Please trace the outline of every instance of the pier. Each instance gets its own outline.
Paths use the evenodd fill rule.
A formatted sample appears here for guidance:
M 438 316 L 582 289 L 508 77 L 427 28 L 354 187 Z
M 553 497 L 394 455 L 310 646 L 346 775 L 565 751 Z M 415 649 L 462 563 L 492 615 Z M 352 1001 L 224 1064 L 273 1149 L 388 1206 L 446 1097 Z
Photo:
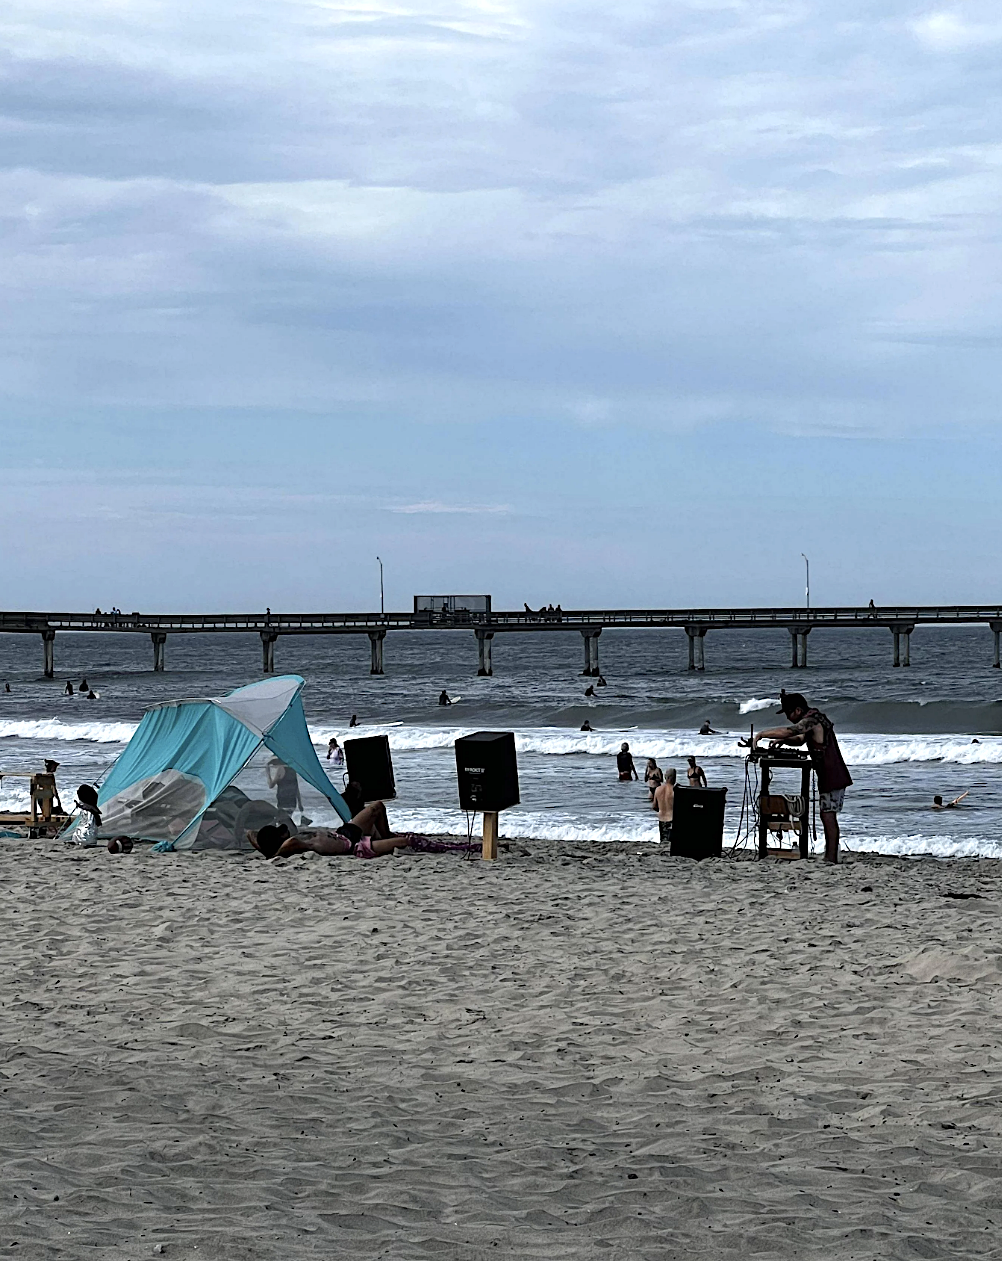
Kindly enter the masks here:
M 152 647 L 152 670 L 166 670 L 168 636 L 178 634 L 259 634 L 262 646 L 262 669 L 266 674 L 275 671 L 276 643 L 281 637 L 303 635 L 357 635 L 369 638 L 371 675 L 384 674 L 384 642 L 391 632 L 468 630 L 476 640 L 478 675 L 492 676 L 492 640 L 504 633 L 579 634 L 583 645 L 583 676 L 599 677 L 599 638 L 605 629 L 678 629 L 686 634 L 689 670 L 701 671 L 706 668 L 705 641 L 709 631 L 784 629 L 791 637 L 790 668 L 808 668 L 808 636 L 829 627 L 890 632 L 893 667 L 911 666 L 911 637 L 915 628 L 926 625 L 984 625 L 992 632 L 993 666 L 999 669 L 1002 606 L 958 606 L 608 610 L 494 611 L 451 610 L 403 612 L 286 614 L 193 614 L 0 612 L 0 633 L 39 635 L 42 641 L 44 677 L 55 677 L 55 637 L 61 632 L 149 635 Z

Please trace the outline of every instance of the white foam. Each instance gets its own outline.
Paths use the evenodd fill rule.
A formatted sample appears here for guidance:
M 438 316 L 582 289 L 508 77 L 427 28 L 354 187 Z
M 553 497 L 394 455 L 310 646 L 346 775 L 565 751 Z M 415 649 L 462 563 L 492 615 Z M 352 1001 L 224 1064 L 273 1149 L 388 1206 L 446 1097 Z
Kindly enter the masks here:
M 88 741 L 96 743 L 128 743 L 139 725 L 135 723 L 118 722 L 67 723 L 55 718 L 36 720 L 13 720 L 0 722 L 0 739 L 13 737 L 23 739 L 53 741 Z
M 761 699 L 753 697 L 743 702 L 739 705 L 739 714 L 743 715 L 749 713 L 768 709 L 779 704 L 779 698 L 763 698 Z
M 618 753 L 622 743 L 627 740 L 635 757 L 678 759 L 692 754 L 704 758 L 744 758 L 748 751 L 737 742 L 744 736 L 736 732 L 710 736 L 693 735 L 680 731 L 662 730 L 614 729 L 585 733 L 566 728 L 525 728 L 515 733 L 517 752 L 544 756 L 579 755 L 610 757 Z M 845 758 L 849 766 L 942 761 L 962 765 L 1002 763 L 1002 737 L 986 736 L 973 745 L 969 735 L 846 735 L 838 737 Z M 400 752 L 451 748 L 456 739 L 476 729 L 472 727 L 381 726 L 374 724 L 364 728 L 365 735 L 387 734 L 392 751 Z M 317 726 L 312 735 L 319 748 L 325 749 L 331 735 L 350 739 L 353 733 Z

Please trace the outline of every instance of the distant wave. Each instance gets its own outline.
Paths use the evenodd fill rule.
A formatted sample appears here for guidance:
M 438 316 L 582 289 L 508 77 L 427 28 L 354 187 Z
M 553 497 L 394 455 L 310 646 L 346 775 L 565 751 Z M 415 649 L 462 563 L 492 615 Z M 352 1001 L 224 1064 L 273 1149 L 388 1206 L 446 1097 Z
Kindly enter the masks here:
M 38 720 L 13 720 L 0 722 L 0 739 L 9 738 L 54 741 L 88 741 L 96 743 L 127 743 L 136 731 L 138 724 L 125 722 L 67 723 L 54 718 Z

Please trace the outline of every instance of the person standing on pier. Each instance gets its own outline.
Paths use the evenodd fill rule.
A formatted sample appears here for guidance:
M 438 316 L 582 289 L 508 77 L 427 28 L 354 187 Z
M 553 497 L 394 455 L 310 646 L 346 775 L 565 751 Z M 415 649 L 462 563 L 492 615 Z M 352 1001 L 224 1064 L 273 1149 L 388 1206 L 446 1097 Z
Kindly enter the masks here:
M 789 720 L 790 726 L 756 733 L 751 744 L 754 749 L 763 738 L 781 744 L 806 745 L 816 774 L 819 794 L 819 806 L 825 837 L 825 862 L 837 864 L 840 838 L 838 815 L 844 805 L 845 789 L 853 783 L 841 754 L 831 720 L 816 708 L 810 707 L 803 694 L 782 692 L 780 710 Z

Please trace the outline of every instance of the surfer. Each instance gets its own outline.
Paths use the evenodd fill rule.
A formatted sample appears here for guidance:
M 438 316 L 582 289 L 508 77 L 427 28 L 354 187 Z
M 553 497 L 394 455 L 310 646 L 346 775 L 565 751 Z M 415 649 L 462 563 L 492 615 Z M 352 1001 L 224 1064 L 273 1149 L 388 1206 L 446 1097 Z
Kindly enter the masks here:
M 708 720 L 705 720 L 700 727 L 698 734 L 703 735 L 720 734 L 713 729 L 712 729 Z
M 71 681 L 67 681 L 64 690 L 64 694 L 68 696 L 74 696 L 74 689 Z
M 584 697 L 594 697 L 595 693 L 594 686 L 590 684 L 586 689 L 584 693 Z
M 580 730 L 583 732 L 592 732 L 593 728 L 587 718 L 581 726 Z
M 448 706 L 453 703 L 448 694 L 446 689 L 443 689 L 438 699 L 438 704 L 441 706 Z
M 941 795 L 935 795 L 933 800 L 932 809 L 937 810 L 956 808 L 959 804 L 968 794 L 970 790 L 969 789 L 956 798 L 945 804 Z
M 357 727 L 359 725 L 358 720 L 356 714 L 352 714 L 350 719 L 349 726 L 351 728 Z

